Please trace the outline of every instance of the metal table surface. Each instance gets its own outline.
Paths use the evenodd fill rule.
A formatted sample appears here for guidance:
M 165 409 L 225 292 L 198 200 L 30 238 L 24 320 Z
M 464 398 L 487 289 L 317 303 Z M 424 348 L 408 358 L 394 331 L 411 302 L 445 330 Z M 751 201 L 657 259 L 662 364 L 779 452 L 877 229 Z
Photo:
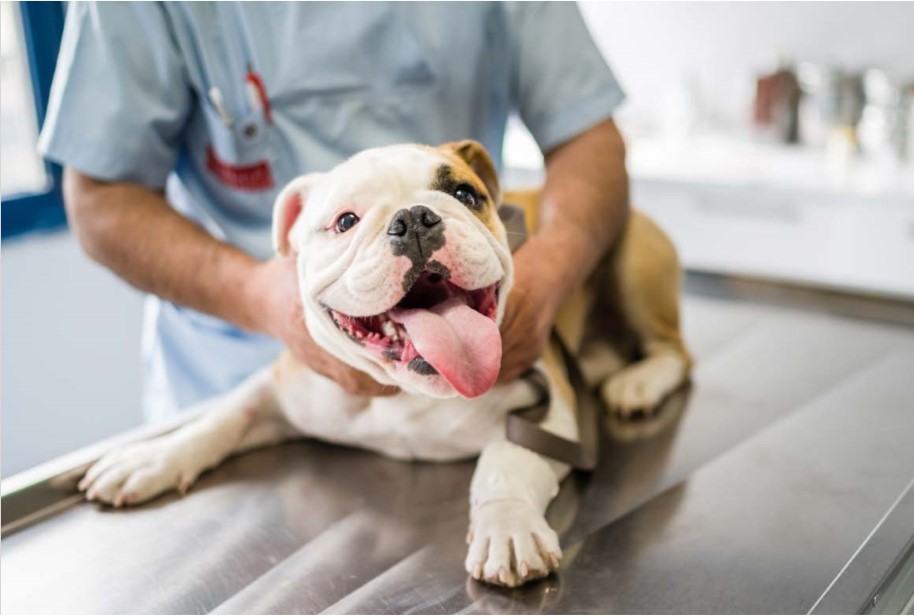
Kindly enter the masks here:
M 185 498 L 170 495 L 134 510 L 116 511 L 62 497 L 40 516 L 4 535 L 0 552 L 0 608 L 5 613 L 452 613 L 757 612 L 860 611 L 914 537 L 914 307 L 835 298 L 815 303 L 803 294 L 744 293 L 738 283 L 691 276 L 684 308 L 685 332 L 697 360 L 692 387 L 669 400 L 654 419 L 608 423 L 598 471 L 566 481 L 548 516 L 562 535 L 565 558 L 560 574 L 528 587 L 508 591 L 469 581 L 463 570 L 468 490 L 473 464 L 409 464 L 313 441 L 300 441 L 239 456 L 203 478 Z M 864 319 L 877 308 L 896 323 Z M 824 307 L 846 309 L 850 317 L 826 313 Z

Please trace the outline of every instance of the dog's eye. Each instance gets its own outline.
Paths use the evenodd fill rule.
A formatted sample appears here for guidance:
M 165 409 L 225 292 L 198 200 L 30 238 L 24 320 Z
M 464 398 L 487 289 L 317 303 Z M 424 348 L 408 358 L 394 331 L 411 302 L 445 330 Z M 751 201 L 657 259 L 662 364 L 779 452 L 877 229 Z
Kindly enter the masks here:
M 356 225 L 360 219 L 356 214 L 349 212 L 343 214 L 338 218 L 336 226 L 337 230 L 341 233 L 344 233 Z
M 475 190 L 470 186 L 465 184 L 461 184 L 454 190 L 454 197 L 468 207 L 473 208 L 478 207 L 478 196 Z

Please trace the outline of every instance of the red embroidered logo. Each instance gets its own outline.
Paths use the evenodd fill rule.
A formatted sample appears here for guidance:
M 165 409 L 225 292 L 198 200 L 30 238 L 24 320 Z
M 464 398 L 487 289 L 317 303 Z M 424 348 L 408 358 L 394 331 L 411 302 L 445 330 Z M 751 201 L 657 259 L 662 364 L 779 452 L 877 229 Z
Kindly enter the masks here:
M 208 169 L 212 172 L 226 185 L 243 190 L 265 190 L 274 187 L 274 182 L 268 161 L 263 161 L 247 166 L 233 166 L 220 159 L 210 144 L 206 150 Z

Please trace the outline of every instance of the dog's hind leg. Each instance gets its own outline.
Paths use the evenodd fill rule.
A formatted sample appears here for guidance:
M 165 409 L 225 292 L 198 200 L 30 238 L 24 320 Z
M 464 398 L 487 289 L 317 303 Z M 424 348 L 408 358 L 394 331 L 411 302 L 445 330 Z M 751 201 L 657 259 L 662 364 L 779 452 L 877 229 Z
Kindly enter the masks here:
M 681 269 L 674 246 L 660 228 L 643 214 L 633 212 L 613 265 L 614 281 L 617 286 L 615 296 L 619 308 L 634 338 L 639 359 L 606 379 L 601 389 L 604 400 L 611 411 L 627 415 L 637 410 L 650 411 L 685 380 L 693 362 L 681 338 L 679 309 L 681 278 Z
M 110 503 L 116 507 L 138 504 L 174 488 L 184 493 L 205 470 L 215 467 L 230 455 L 258 447 L 277 443 L 298 434 L 284 418 L 275 395 L 272 369 L 268 368 L 257 373 L 229 393 L 202 403 L 198 409 L 200 416 L 174 431 L 163 436 L 132 444 L 107 454 L 91 466 L 79 484 L 79 489 L 86 492 L 87 499 Z

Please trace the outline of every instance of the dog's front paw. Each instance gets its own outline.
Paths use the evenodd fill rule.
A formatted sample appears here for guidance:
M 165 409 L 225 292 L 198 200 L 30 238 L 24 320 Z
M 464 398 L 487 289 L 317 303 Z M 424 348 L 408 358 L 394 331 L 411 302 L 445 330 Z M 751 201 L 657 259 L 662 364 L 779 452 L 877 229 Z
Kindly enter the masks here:
M 535 579 L 545 577 L 558 568 L 562 553 L 556 533 L 549 526 L 542 514 L 527 502 L 520 500 L 491 501 L 474 508 L 471 515 L 472 521 L 468 537 L 469 549 L 465 564 L 467 570 L 473 578 L 495 584 L 514 587 Z
M 668 394 L 681 384 L 684 378 L 685 366 L 681 358 L 677 356 L 668 355 L 648 358 L 627 367 L 611 376 L 604 385 L 602 393 L 609 410 L 627 418 L 637 411 L 649 412 L 654 410 L 664 398 Z
M 139 504 L 176 487 L 181 493 L 186 492 L 206 466 L 203 461 L 203 452 L 195 452 L 180 439 L 170 435 L 148 441 L 137 443 L 109 453 L 92 465 L 79 483 L 78 488 L 85 493 L 88 500 L 107 503 L 116 507 Z

